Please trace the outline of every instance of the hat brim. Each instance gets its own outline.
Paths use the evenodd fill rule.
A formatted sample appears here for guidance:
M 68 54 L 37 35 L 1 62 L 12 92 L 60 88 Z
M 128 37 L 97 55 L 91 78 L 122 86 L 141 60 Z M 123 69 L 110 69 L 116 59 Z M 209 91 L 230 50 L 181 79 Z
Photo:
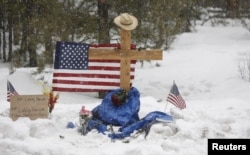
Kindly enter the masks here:
M 133 23 L 129 25 L 124 25 L 120 23 L 120 18 L 122 17 L 119 16 L 115 17 L 114 22 L 116 25 L 125 30 L 133 30 L 137 27 L 138 23 L 138 22 L 137 18 L 131 15 L 130 16 L 131 20 L 132 18 Z

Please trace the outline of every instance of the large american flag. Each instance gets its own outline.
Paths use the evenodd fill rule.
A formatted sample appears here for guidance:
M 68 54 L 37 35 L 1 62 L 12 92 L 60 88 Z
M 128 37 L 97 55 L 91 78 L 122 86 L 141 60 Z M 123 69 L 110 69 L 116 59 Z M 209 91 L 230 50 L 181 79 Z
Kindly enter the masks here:
M 57 42 L 56 48 L 54 68 L 52 85 L 53 91 L 76 92 L 98 92 L 111 90 L 116 89 L 120 87 L 120 60 L 100 60 L 88 59 L 88 48 L 101 48 L 110 49 L 119 48 L 120 44 L 110 44 L 90 45 L 81 43 L 65 42 Z M 131 85 L 134 78 L 135 65 L 136 60 L 132 60 L 131 63 L 130 75 Z M 72 63 L 77 60 L 76 64 Z M 133 45 L 131 48 L 135 48 Z
M 13 86 L 8 79 L 7 84 L 7 101 L 10 102 L 10 100 L 11 96 L 18 95 L 18 94 Z
M 169 95 L 168 93 L 167 101 L 171 103 L 180 109 L 181 109 L 181 110 L 186 108 L 186 104 L 184 100 L 180 94 L 177 86 L 174 82 L 171 88 Z

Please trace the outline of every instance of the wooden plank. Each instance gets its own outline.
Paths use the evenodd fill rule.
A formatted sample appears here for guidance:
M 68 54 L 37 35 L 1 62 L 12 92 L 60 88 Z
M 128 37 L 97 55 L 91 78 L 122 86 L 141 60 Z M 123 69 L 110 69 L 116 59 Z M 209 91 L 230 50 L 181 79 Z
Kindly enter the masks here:
M 112 50 L 108 49 L 89 49 L 89 59 L 97 59 L 104 60 L 102 59 L 116 60 L 123 59 L 140 60 L 162 60 L 163 56 L 162 55 L 162 51 L 161 49 L 149 50 L 130 50 L 116 49 Z
M 131 58 L 123 55 L 123 58 L 126 57 L 125 59 L 121 59 L 120 64 L 120 87 L 126 90 L 127 91 L 129 91 L 130 87 L 130 62 Z M 129 50 L 121 53 L 126 55 L 130 52 L 131 38 L 131 31 L 128 31 L 121 29 L 120 33 L 121 37 L 121 50 Z
M 120 87 L 128 91 L 130 88 L 130 61 L 126 60 L 121 60 L 120 65 L 121 65 L 120 70 Z

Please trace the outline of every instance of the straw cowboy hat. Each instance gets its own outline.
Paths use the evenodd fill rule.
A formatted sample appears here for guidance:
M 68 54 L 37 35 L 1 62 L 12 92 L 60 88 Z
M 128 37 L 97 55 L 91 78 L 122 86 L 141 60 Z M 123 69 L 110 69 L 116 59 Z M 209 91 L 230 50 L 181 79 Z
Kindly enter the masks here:
M 125 30 L 132 30 L 136 28 L 138 24 L 138 22 L 137 18 L 127 13 L 123 13 L 119 15 L 120 16 L 115 17 L 114 22 L 116 25 Z

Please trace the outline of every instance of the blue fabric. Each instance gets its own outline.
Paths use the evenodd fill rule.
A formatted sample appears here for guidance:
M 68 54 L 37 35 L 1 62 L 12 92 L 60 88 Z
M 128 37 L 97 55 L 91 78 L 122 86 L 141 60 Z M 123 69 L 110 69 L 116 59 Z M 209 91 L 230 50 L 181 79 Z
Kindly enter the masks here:
M 93 129 L 97 129 L 98 131 L 99 132 L 105 134 L 105 133 L 107 130 L 107 126 L 102 122 L 98 120 L 91 119 L 90 121 L 89 119 L 87 130 L 89 131 Z
M 144 118 L 139 121 L 124 128 L 120 128 L 120 133 L 115 133 L 107 135 L 113 139 L 119 139 L 127 137 L 136 130 L 142 129 L 146 131 L 149 128 L 155 123 L 159 122 L 156 120 L 157 118 L 162 119 L 168 121 L 173 121 L 173 117 L 165 113 L 158 111 L 153 111 L 155 112 L 151 112 L 144 117 Z
M 119 89 L 113 90 L 106 94 L 101 104 L 92 110 L 95 119 L 97 119 L 101 120 L 104 124 L 108 125 L 110 124 L 116 126 L 122 126 L 124 127 L 130 124 L 137 122 L 139 118 L 138 114 L 140 106 L 140 99 L 139 101 L 140 96 L 139 92 L 136 88 L 132 87 L 128 93 L 128 95 L 127 99 L 125 103 L 119 106 L 114 106 L 111 100 L 111 96 L 118 93 L 121 89 Z
M 101 104 L 96 107 L 92 110 L 93 118 L 89 121 L 88 126 L 88 131 L 95 129 L 104 134 L 107 130 L 107 125 L 120 126 L 119 131 L 118 133 L 113 133 L 108 135 L 110 138 L 115 139 L 120 138 L 124 138 L 128 136 L 136 130 L 140 130 L 141 129 L 146 131 L 146 134 L 148 134 L 149 130 L 152 125 L 153 124 L 158 122 L 157 119 L 165 120 L 168 122 L 173 120 L 172 116 L 169 115 L 163 112 L 157 111 L 151 112 L 141 119 L 139 119 L 139 115 L 138 115 L 140 107 L 140 96 L 139 92 L 136 88 L 132 87 L 128 93 L 128 95 L 127 99 L 125 103 L 119 106 L 114 106 L 111 100 L 111 96 L 118 93 L 121 89 L 119 89 L 113 90 L 106 94 L 106 95 Z

